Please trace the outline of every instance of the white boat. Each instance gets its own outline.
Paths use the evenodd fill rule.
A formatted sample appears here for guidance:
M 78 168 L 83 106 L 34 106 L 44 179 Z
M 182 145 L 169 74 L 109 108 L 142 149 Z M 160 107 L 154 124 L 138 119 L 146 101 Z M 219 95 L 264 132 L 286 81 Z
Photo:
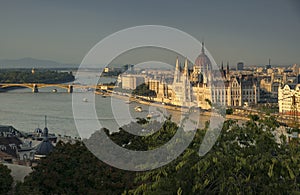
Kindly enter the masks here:
M 160 114 L 156 112 L 150 112 L 147 116 L 147 118 L 155 118 L 160 117 Z
M 128 100 L 129 101 L 123 101 L 127 104 L 130 104 L 132 102 Z
M 57 89 L 53 89 L 52 92 L 55 93 L 57 92 Z
M 136 112 L 142 112 L 142 107 L 141 106 L 137 106 L 134 108 Z
M 83 101 L 84 102 L 88 102 L 88 99 L 87 98 L 83 98 L 82 102 Z

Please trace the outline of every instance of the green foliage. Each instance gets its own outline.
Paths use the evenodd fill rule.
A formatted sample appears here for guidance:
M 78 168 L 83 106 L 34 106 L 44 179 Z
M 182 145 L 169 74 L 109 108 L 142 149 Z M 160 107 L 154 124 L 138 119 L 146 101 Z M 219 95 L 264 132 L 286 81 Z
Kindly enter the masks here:
M 11 175 L 10 174 L 11 171 L 6 166 L 2 164 L 0 164 L 0 194 L 6 194 L 10 191 L 12 187 L 13 179 Z
M 66 144 L 59 142 L 52 153 L 44 159 L 41 160 L 30 175 L 25 178 L 24 183 L 19 183 L 16 188 L 16 194 L 42 194 L 120 194 L 128 188 L 132 188 L 133 186 L 134 173 L 117 169 L 109 166 L 99 160 L 87 150 L 83 143 L 78 142 L 75 144 Z
M 129 191 L 132 194 L 213 194 L 219 193 L 224 194 L 286 194 L 299 192 L 300 156 L 300 148 L 290 145 L 280 145 L 276 143 L 272 133 L 273 129 L 273 125 L 268 121 L 258 124 L 252 120 L 246 123 L 242 126 L 237 125 L 234 121 L 228 121 L 225 122 L 222 132 L 211 151 L 204 156 L 200 157 L 198 153 L 199 148 L 205 134 L 205 130 L 199 130 L 190 146 L 179 158 L 168 165 L 152 171 L 138 174 L 137 179 L 142 184 L 136 188 Z M 270 120 L 275 120 L 271 117 Z
M 233 109 L 232 108 L 228 108 L 227 110 L 226 108 L 226 116 L 228 114 L 229 115 L 233 114 Z
M 252 121 L 258 121 L 260 119 L 258 115 L 254 114 L 255 115 L 250 114 L 249 117 Z
M 162 124 L 158 122 L 154 122 L 154 121 L 150 123 L 147 119 L 138 119 L 137 123 L 132 123 L 128 125 L 122 127 L 119 132 L 117 132 L 110 134 L 107 131 L 107 135 L 110 136 L 110 139 L 120 146 L 123 146 L 128 149 L 133 150 L 139 150 L 143 151 L 156 148 L 162 145 L 171 139 L 175 134 L 177 129 L 177 125 L 169 120 L 167 120 Z M 140 136 L 129 133 L 128 131 L 137 133 L 143 131 L 145 135 L 150 135 L 148 136 Z M 130 142 L 130 145 L 126 144 Z
M 138 86 L 137 86 L 135 90 L 133 90 L 132 94 L 135 95 L 143 96 L 152 97 L 156 97 L 156 95 L 155 91 L 149 89 L 149 86 L 146 84 L 144 83 L 142 84 Z
M 205 156 L 199 156 L 198 152 L 207 129 L 198 130 L 191 144 L 178 158 L 167 165 L 151 171 L 139 172 L 133 172 L 123 171 L 109 166 L 96 159 L 80 142 L 74 145 L 59 143 L 54 152 L 40 162 L 31 174 L 25 178 L 25 182 L 17 186 L 17 194 L 26 194 L 30 188 L 36 194 L 154 194 L 261 194 L 292 194 L 300 191 L 300 148 L 295 144 L 278 144 L 273 135 L 278 123 L 273 116 L 263 120 L 251 120 L 241 125 L 232 120 L 225 121 L 221 133 L 212 149 Z M 109 134 L 108 129 L 103 130 L 117 144 L 131 150 L 144 150 L 155 149 L 170 140 L 177 131 L 177 126 L 169 120 L 162 124 L 146 121 L 139 119 L 139 129 L 133 124 L 120 128 L 120 132 Z M 143 129 L 150 134 L 147 136 L 139 136 L 126 132 L 127 128 L 139 130 Z M 161 126 L 158 132 L 152 132 L 153 126 Z M 127 159 L 129 164 L 131 159 Z
M 268 114 L 266 115 L 270 115 L 272 113 L 278 113 L 279 107 L 278 109 L 278 104 L 265 104 L 267 105 L 262 105 L 257 107 L 257 109 L 263 111 L 261 112 Z
M 60 72 L 47 70 L 45 71 L 37 71 L 33 74 L 29 71 L 23 71 L 19 70 L 21 71 L 6 71 L 0 72 L 0 83 L 62 83 L 74 81 L 75 77 L 73 76 L 72 72 Z

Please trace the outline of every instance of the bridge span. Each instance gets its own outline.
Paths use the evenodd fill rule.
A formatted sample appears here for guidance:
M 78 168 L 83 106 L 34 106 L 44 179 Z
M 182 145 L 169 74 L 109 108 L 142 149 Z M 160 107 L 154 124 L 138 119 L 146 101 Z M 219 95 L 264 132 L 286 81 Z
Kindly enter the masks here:
M 52 87 L 62 88 L 67 90 L 68 93 L 72 93 L 74 88 L 79 88 L 86 89 L 90 88 L 96 90 L 101 90 L 110 88 L 114 88 L 114 86 L 100 85 L 89 85 L 71 84 L 55 84 L 37 83 L 0 83 L 0 89 L 3 89 L 11 87 L 23 87 L 32 89 L 33 94 L 34 93 L 37 93 L 39 90 L 39 88 Z

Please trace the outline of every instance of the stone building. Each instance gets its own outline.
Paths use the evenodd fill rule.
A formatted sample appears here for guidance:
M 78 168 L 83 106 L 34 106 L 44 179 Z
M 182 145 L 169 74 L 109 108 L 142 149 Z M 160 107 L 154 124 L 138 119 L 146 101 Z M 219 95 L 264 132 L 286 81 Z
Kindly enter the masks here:
M 228 62 L 226 70 L 224 69 L 223 62 L 221 68 L 217 68 L 213 69 L 211 61 L 205 53 L 204 43 L 203 42 L 201 52 L 195 61 L 195 62 L 190 70 L 188 60 L 186 59 L 182 68 L 177 57 L 175 64 L 175 70 L 173 76 L 173 82 L 167 82 L 163 76 L 159 78 L 145 78 L 145 81 L 148 85 L 150 90 L 156 91 L 157 97 L 153 100 L 160 102 L 181 106 L 187 106 L 185 107 L 196 106 L 205 109 L 211 109 L 209 102 L 225 106 L 241 106 L 255 104 L 260 100 L 260 92 L 258 82 L 254 75 L 230 75 L 229 64 Z
M 300 97 L 300 84 L 293 84 L 289 83 L 279 87 L 278 92 L 278 98 L 279 112 L 283 114 L 294 114 L 299 115 L 300 107 L 300 101 L 299 103 Z
M 210 106 L 207 100 L 210 100 L 213 104 L 217 104 L 225 106 L 242 106 L 246 105 L 257 104 L 260 98 L 259 87 L 256 77 L 252 75 L 230 75 L 229 69 L 229 65 L 227 62 L 227 68 L 225 71 L 222 63 L 221 69 L 213 69 L 211 61 L 205 53 L 204 45 L 203 43 L 201 52 L 195 61 L 190 75 L 188 75 L 188 65 L 186 59 L 182 74 L 180 71 L 180 67 L 178 67 L 178 58 L 176 61 L 176 66 L 174 76 L 174 81 L 172 85 L 174 96 L 172 99 L 172 103 L 176 105 L 193 105 L 198 106 L 204 109 L 209 109 Z M 180 104 L 181 102 L 185 102 L 184 104 Z
M 125 89 L 133 90 L 134 89 L 138 86 L 145 82 L 145 77 L 141 75 L 131 74 L 123 74 L 121 77 L 122 88 Z

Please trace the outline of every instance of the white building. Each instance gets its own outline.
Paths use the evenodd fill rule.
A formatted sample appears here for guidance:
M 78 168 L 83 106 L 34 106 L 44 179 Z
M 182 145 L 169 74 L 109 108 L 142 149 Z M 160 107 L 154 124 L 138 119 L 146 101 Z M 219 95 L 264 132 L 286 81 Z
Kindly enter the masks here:
M 300 84 L 286 84 L 283 86 L 278 88 L 278 98 L 279 112 L 285 114 L 294 114 L 298 115 L 298 114 L 300 110 L 300 101 L 299 103 L 300 97 Z
M 145 76 L 141 75 L 131 74 L 125 74 L 121 76 L 121 78 L 122 88 L 125 89 L 133 90 L 137 88 L 136 87 L 144 83 L 145 83 Z

